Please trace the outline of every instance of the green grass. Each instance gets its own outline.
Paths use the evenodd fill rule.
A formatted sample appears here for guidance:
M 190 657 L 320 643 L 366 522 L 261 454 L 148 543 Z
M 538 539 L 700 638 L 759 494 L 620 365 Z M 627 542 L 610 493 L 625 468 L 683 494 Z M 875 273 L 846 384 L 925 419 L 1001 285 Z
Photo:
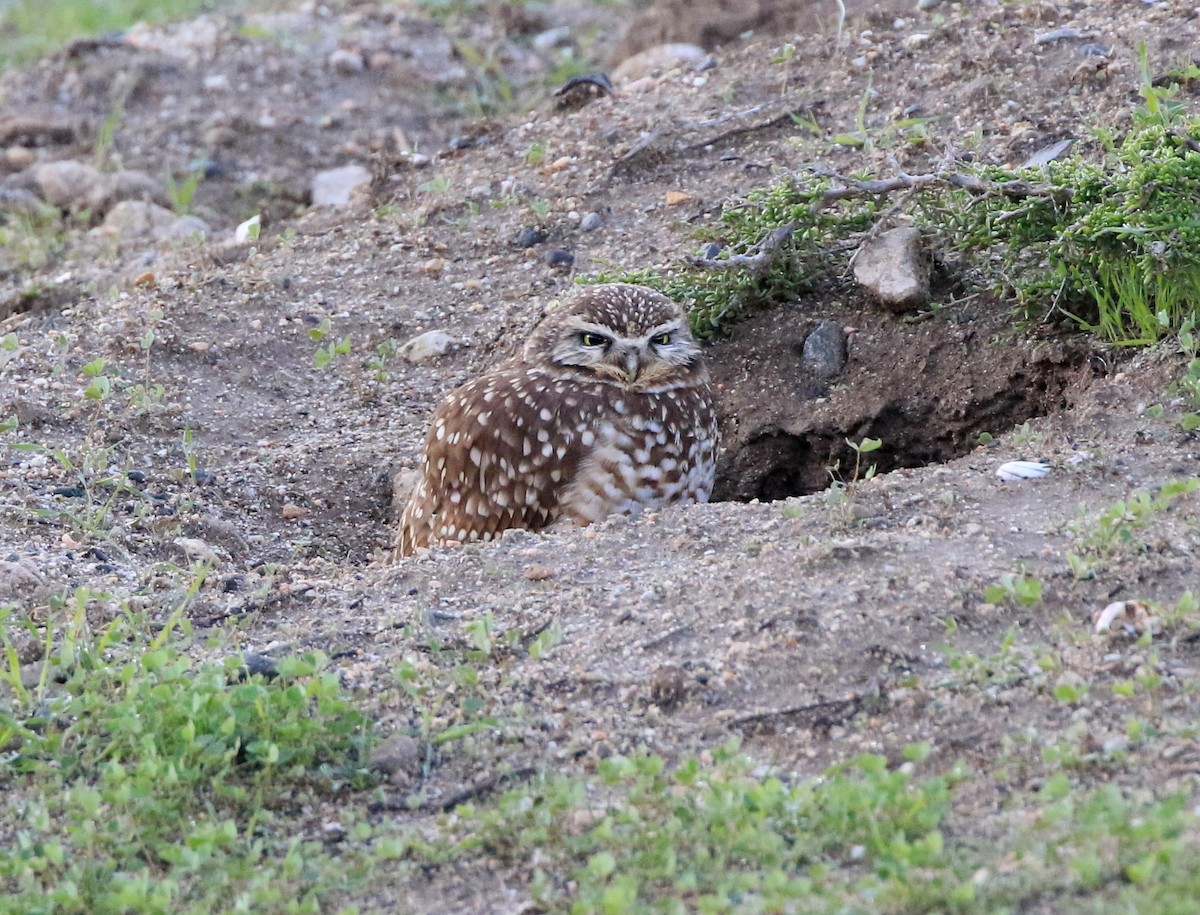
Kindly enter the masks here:
M 139 21 L 160 22 L 181 19 L 217 5 L 234 6 L 232 2 L 217 3 L 212 0 L 15 0 L 0 10 L 0 69 L 26 63 L 61 46 L 74 38 L 100 35 L 125 29 Z
M 1032 170 L 983 169 L 979 176 L 998 181 L 1018 180 L 1070 190 L 1071 198 L 1064 203 L 1040 197 L 1015 203 L 1000 196 L 970 197 L 961 192 L 944 192 L 930 222 L 961 250 L 986 262 L 987 254 L 999 254 L 998 263 L 990 268 L 993 284 L 1010 292 L 1031 318 L 1058 315 L 1115 343 L 1148 344 L 1195 321 L 1200 307 L 1200 224 L 1193 202 L 1200 191 L 1200 152 L 1193 148 L 1200 137 L 1200 121 L 1175 126 L 1141 125 L 1113 144 L 1100 162 L 1072 157 Z
M 1013 828 L 996 843 L 955 836 L 967 823 L 952 812 L 955 787 L 972 777 L 960 766 L 943 775 L 914 776 L 913 770 L 929 751 L 928 745 L 913 745 L 906 765 L 890 768 L 883 757 L 867 754 L 816 779 L 788 784 L 775 777 L 756 775 L 732 747 L 717 752 L 708 764 L 690 760 L 670 770 L 658 756 L 608 759 L 591 780 L 550 779 L 512 791 L 484 809 L 459 808 L 457 845 L 513 865 L 534 861 L 533 896 L 544 911 L 579 913 L 789 912 L 828 913 L 1006 912 L 1027 903 L 1061 899 L 1062 911 L 1189 911 L 1200 885 L 1197 818 L 1182 795 L 1151 801 L 1132 800 L 1116 787 L 1079 790 L 1063 774 L 1052 777 L 1033 805 L 1001 815 Z
M 81 591 L 56 612 L 57 627 L 43 631 L 7 607 L 3 611 L 5 662 L 0 686 L 0 818 L 11 830 L 0 850 L 0 912 L 208 912 L 248 906 L 255 911 L 321 911 L 320 897 L 343 881 L 340 871 L 291 820 L 302 806 L 370 784 L 363 757 L 369 730 L 366 720 L 352 708 L 320 654 L 285 659 L 276 679 L 244 678 L 237 663 L 194 663 L 178 648 L 172 623 L 151 638 L 145 622 L 124 609 L 97 630 L 88 622 L 110 602 L 105 595 Z M 36 685 L 20 680 L 13 639 L 23 630 L 48 644 Z M 200 573 L 172 621 L 177 621 L 203 578 Z

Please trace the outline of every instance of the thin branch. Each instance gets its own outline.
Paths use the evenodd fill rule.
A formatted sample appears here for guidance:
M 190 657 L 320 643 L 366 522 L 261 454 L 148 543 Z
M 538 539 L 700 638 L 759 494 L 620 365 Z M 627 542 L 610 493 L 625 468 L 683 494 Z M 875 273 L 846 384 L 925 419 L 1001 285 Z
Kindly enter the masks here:
M 689 262 L 694 266 L 706 269 L 719 269 L 742 268 L 757 276 L 765 275 L 770 269 L 779 251 L 786 241 L 790 239 L 796 228 L 794 223 L 789 222 L 771 231 L 756 248 L 755 254 L 733 255 L 722 258 L 703 258 L 697 257 L 689 258 Z

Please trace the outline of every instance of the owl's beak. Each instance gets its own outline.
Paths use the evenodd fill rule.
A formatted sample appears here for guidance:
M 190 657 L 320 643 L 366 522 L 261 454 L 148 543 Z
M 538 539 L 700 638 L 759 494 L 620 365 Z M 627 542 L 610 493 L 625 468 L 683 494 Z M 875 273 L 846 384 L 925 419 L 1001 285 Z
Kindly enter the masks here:
M 621 357 L 623 366 L 630 382 L 635 381 L 640 369 L 640 364 L 639 355 L 636 349 L 631 348 L 625 351 Z

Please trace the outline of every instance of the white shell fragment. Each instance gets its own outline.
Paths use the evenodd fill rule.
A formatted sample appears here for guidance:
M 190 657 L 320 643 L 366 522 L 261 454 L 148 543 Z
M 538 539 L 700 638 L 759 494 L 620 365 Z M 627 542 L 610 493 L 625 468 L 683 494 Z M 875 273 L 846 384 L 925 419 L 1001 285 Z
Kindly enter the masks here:
M 1033 462 L 1029 461 L 1009 461 L 997 468 L 996 473 L 1003 481 L 1010 482 L 1038 479 L 1047 475 L 1050 471 L 1050 465 L 1042 461 Z
M 1153 635 L 1161 634 L 1161 622 L 1153 613 L 1150 607 L 1138 601 L 1119 601 L 1110 604 L 1092 616 L 1096 633 L 1104 633 L 1109 631 L 1115 622 L 1133 634 L 1140 635 L 1148 631 Z

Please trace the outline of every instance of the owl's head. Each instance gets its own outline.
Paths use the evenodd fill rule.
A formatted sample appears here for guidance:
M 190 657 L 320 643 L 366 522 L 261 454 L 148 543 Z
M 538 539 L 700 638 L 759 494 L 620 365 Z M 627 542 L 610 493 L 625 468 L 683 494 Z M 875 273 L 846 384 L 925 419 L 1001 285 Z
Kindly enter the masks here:
M 526 363 L 550 363 L 576 374 L 639 389 L 661 386 L 674 380 L 693 380 L 704 373 L 699 346 L 691 333 L 683 309 L 672 300 L 648 288 L 629 284 L 610 284 L 586 288 L 548 314 L 534 330 L 523 351 Z

